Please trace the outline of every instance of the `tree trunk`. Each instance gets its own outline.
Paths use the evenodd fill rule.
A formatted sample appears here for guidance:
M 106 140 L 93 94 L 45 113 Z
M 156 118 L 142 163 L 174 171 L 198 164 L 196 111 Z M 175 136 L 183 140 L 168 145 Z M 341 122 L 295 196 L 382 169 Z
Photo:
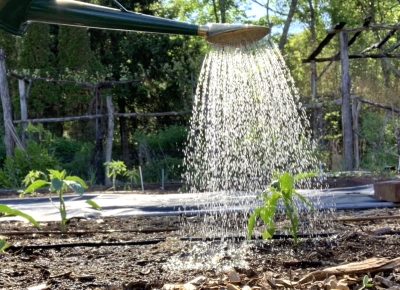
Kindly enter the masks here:
M 316 64 L 313 60 L 310 65 L 311 73 L 311 103 L 317 103 L 316 79 Z M 318 117 L 320 109 L 321 108 L 314 108 L 312 112 L 312 120 L 313 140 L 317 141 L 320 137 L 318 125 Z
M 278 47 L 282 52 L 284 51 L 284 47 L 287 41 L 288 32 L 294 15 L 298 2 L 297 0 L 292 0 L 291 3 L 289 12 L 285 22 L 283 30 L 279 43 Z
M 225 0 L 219 0 L 220 11 L 221 15 L 221 23 L 226 23 L 226 13 Z
M 377 146 L 378 149 L 380 149 L 383 137 L 387 122 L 388 122 L 389 116 L 391 113 L 391 111 L 387 110 L 384 118 L 380 133 L 379 134 Z
M 213 5 L 214 15 L 216 23 L 219 23 L 218 11 L 216 3 L 216 0 L 214 0 L 212 1 Z
M 111 96 L 107 96 L 106 101 L 107 101 L 108 119 L 108 132 L 107 134 L 106 145 L 105 162 L 111 162 L 112 158 L 112 147 L 113 143 L 114 123 L 114 109 Z M 110 185 L 112 184 L 111 180 L 107 175 L 107 170 L 108 166 L 105 167 L 106 172 L 105 177 L 105 185 Z
M 312 114 L 313 118 L 312 117 L 313 123 L 313 137 L 314 141 L 318 141 L 318 145 L 324 145 L 324 139 L 322 138 L 323 126 L 322 107 L 318 107 L 313 110 Z M 311 34 L 311 48 L 313 52 L 315 49 L 316 40 L 315 21 L 315 11 L 313 5 L 313 0 L 309 0 L 310 18 L 310 26 L 309 26 Z M 312 103 L 318 103 L 317 96 L 317 77 L 316 62 L 312 60 L 311 65 L 311 87 Z
M 12 136 L 12 132 L 10 126 L 12 126 L 12 110 L 7 77 L 5 58 L 4 50 L 0 48 L 0 92 L 2 104 L 3 112 L 3 117 L 5 130 L 5 134 L 4 139 L 6 150 L 6 154 L 11 157 L 13 156 L 14 146 L 15 148 L 15 143 Z
M 344 171 L 351 171 L 353 168 L 353 132 L 351 108 L 350 99 L 350 81 L 349 68 L 348 45 L 348 41 L 347 32 L 343 31 L 340 32 L 341 60 L 341 82 L 342 104 L 341 113 L 342 111 L 342 121 L 343 143 L 343 147 Z

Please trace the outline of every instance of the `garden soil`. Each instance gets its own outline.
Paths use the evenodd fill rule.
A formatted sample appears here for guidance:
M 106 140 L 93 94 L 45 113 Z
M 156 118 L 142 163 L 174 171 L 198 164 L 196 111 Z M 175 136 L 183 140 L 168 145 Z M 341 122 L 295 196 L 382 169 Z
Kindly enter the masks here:
M 297 245 L 292 238 L 284 236 L 270 240 L 255 240 L 244 242 L 238 239 L 212 240 L 201 234 L 202 217 L 171 216 L 167 217 L 140 217 L 89 219 L 71 219 L 67 226 L 67 233 L 59 234 L 60 225 L 56 222 L 41 223 L 40 231 L 27 223 L 19 221 L 0 221 L 0 238 L 5 236 L 11 247 L 0 255 L 0 289 L 177 289 L 213 289 L 217 290 L 256 289 L 359 289 L 364 286 L 373 289 L 400 289 L 400 239 L 398 235 L 400 230 L 400 209 L 373 209 L 361 211 L 336 211 L 321 217 L 319 223 L 330 220 L 320 228 L 316 220 L 314 233 L 319 235 L 302 237 Z M 330 180 L 340 186 L 347 181 L 351 187 L 372 182 L 358 179 L 343 181 Z M 365 217 L 364 221 L 351 221 L 355 217 Z M 7 196 L 12 198 L 17 196 L 7 192 Z

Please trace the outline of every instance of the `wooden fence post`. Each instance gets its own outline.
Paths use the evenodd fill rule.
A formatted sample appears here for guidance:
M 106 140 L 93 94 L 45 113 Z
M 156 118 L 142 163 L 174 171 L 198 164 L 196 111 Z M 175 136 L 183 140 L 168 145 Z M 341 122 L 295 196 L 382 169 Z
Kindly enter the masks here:
M 13 156 L 14 146 L 15 148 L 15 143 L 12 135 L 12 131 L 10 127 L 12 124 L 12 110 L 7 76 L 6 70 L 5 55 L 3 49 L 0 48 L 0 92 L 2 104 L 3 112 L 3 118 L 4 122 L 5 132 L 4 140 L 6 148 L 6 154 L 9 156 Z
M 108 132 L 107 134 L 106 145 L 105 162 L 111 162 L 112 158 L 112 146 L 113 142 L 114 124 L 114 109 L 111 96 L 107 96 L 106 100 L 107 104 L 108 120 Z M 105 185 L 110 185 L 112 184 L 111 180 L 107 175 L 107 165 L 105 169 L 106 170 L 105 179 Z
M 25 87 L 25 80 L 23 79 L 18 79 L 19 91 L 20 98 L 21 118 L 21 125 L 22 129 L 21 136 L 21 141 L 23 146 L 26 147 L 26 143 L 27 135 L 25 130 L 27 126 L 27 121 L 28 117 L 27 110 L 27 102 L 26 104 L 27 97 Z
M 350 81 L 349 68 L 348 45 L 348 39 L 346 31 L 340 31 L 340 45 L 341 49 L 340 53 L 341 65 L 341 82 L 342 104 L 341 113 L 342 111 L 342 121 L 343 143 L 343 151 L 344 171 L 351 171 L 353 168 L 353 132 L 351 108 L 350 97 Z
M 353 127 L 353 134 L 354 154 L 354 167 L 357 171 L 359 169 L 360 163 L 359 142 L 359 137 L 357 133 L 358 132 L 359 132 L 358 122 L 359 118 L 359 114 L 362 107 L 362 103 L 358 101 L 356 97 L 354 96 L 353 95 L 352 102 L 352 107 Z

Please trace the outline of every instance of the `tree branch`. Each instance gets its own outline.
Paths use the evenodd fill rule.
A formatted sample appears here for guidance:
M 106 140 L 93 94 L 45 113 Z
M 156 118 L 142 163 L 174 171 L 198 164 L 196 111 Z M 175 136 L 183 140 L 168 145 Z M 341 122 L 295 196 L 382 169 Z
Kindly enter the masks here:
M 38 77 L 30 77 L 15 73 L 15 72 L 10 71 L 7 75 L 15 77 L 19 79 L 23 79 L 28 83 L 36 80 L 54 83 L 62 83 L 73 84 L 87 88 L 94 89 L 95 87 L 100 88 L 108 88 L 113 86 L 114 85 L 118 85 L 127 84 L 135 82 L 140 82 L 144 80 L 141 78 L 123 81 L 100 81 L 95 83 L 85 82 L 80 82 L 68 80 L 63 80 L 50 78 Z
M 356 32 L 364 31 L 366 30 L 370 30 L 374 31 L 375 30 L 379 30 L 390 29 L 390 30 L 394 29 L 396 30 L 400 28 L 400 23 L 398 23 L 394 25 L 378 24 L 371 25 L 367 27 L 362 26 L 362 27 L 344 29 L 339 29 L 335 28 L 326 30 L 326 33 L 329 34 L 336 34 L 342 31 L 345 31 L 349 33 Z
M 400 58 L 400 54 L 392 54 L 386 53 L 382 53 L 380 54 L 357 54 L 349 55 L 349 59 L 371 58 L 375 59 L 384 58 Z M 339 61 L 340 59 L 341 58 L 335 55 L 331 57 L 325 58 L 317 58 L 312 60 L 306 59 L 302 60 L 303 63 L 308 63 L 312 61 L 319 62 L 335 61 Z
M 53 118 L 31 119 L 27 119 L 26 121 L 18 120 L 14 120 L 13 123 L 18 124 L 23 123 L 42 123 L 57 122 L 61 122 L 81 120 L 96 119 L 106 117 L 109 115 L 107 114 L 99 114 L 95 115 L 76 116 L 68 117 Z M 190 114 L 192 113 L 191 109 L 186 111 L 159 112 L 153 113 L 114 113 L 114 116 L 119 117 L 128 117 L 126 118 L 135 117 L 144 117 L 167 116 L 173 116 Z

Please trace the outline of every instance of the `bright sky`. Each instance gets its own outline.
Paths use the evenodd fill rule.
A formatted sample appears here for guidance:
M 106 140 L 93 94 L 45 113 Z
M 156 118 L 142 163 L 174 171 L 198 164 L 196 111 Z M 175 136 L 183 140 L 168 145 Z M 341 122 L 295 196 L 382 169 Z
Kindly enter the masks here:
M 255 19 L 258 19 L 266 15 L 266 9 L 257 4 L 253 2 L 251 2 L 251 10 L 247 11 L 247 16 L 255 16 Z

